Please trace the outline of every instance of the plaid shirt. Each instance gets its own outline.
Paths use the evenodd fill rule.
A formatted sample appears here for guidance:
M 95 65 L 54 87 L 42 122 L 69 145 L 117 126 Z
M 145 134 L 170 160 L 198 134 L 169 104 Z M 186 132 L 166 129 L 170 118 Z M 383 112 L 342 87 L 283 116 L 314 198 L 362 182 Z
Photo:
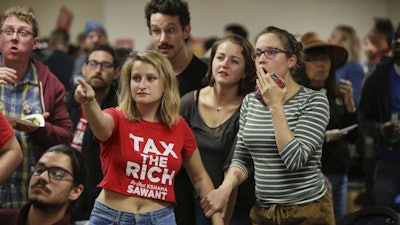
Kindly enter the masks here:
M 43 95 L 36 68 L 31 61 L 27 76 L 16 84 L 0 85 L 0 109 L 4 115 L 13 117 L 22 118 L 27 115 L 37 113 L 42 114 L 44 110 L 42 101 Z M 31 167 L 35 164 L 36 158 L 35 152 L 33 148 L 33 138 L 27 133 L 15 130 L 15 134 L 21 146 L 24 155 L 22 163 L 12 175 L 7 182 L 0 186 L 0 208 L 20 208 L 27 200 L 27 194 L 31 173 Z

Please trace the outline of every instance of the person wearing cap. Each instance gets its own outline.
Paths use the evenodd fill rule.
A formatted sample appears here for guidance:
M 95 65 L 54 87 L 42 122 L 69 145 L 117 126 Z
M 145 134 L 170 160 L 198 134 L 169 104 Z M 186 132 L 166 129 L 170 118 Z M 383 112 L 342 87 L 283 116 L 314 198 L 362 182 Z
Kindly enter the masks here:
M 347 60 L 348 53 L 344 48 L 336 45 L 330 44 L 322 40 L 316 32 L 307 32 L 300 38 L 303 45 L 306 56 L 304 71 L 295 76 L 301 84 L 312 89 L 320 92 L 326 94 L 329 101 L 330 111 L 330 119 L 328 124 L 322 151 L 322 172 L 328 179 L 331 185 L 333 198 L 333 202 L 336 222 L 338 223 L 346 212 L 347 196 L 347 187 L 348 179 L 347 175 L 350 169 L 351 160 L 348 146 L 349 142 L 355 143 L 357 136 L 357 129 L 356 128 L 348 132 L 338 132 L 338 130 L 358 123 L 357 117 L 356 106 L 353 97 L 353 89 L 350 81 L 342 79 L 339 80 L 340 84 L 338 85 L 335 75 L 336 69 L 342 66 Z
M 392 57 L 384 57 L 365 82 L 361 93 L 361 97 L 359 106 L 360 124 L 360 130 L 367 136 L 373 138 L 373 158 L 376 163 L 373 173 L 373 198 L 376 206 L 384 206 L 396 209 L 395 198 L 400 192 L 400 180 L 398 174 L 400 167 L 400 125 L 398 121 L 400 121 L 400 40 L 400 22 L 393 35 L 391 45 Z
M 75 58 L 73 73 L 73 78 L 72 83 L 76 85 L 78 84 L 76 80 L 78 77 L 84 78 L 82 74 L 82 67 L 85 62 L 87 59 L 87 55 L 95 46 L 104 45 L 108 44 L 108 40 L 107 33 L 104 27 L 100 22 L 96 21 L 89 21 L 85 24 L 85 28 L 82 34 L 83 36 L 84 41 L 83 46 L 84 50 L 84 54 L 80 55 L 76 60 Z
M 211 192 L 201 202 L 206 215 L 210 215 L 224 207 L 232 190 L 249 177 L 254 168 L 256 204 L 250 210 L 250 218 L 253 224 L 306 225 L 335 225 L 331 193 L 328 190 L 328 186 L 320 169 L 321 165 L 320 159 L 325 130 L 329 120 L 329 105 L 326 95 L 300 85 L 293 79 L 293 75 L 302 68 L 304 58 L 302 44 L 297 41 L 295 36 L 285 30 L 275 27 L 268 27 L 256 37 L 254 58 L 257 69 L 259 95 L 254 92 L 249 94 L 244 98 L 240 111 L 238 134 L 232 161 L 223 182 L 218 188 Z M 286 85 L 280 87 L 275 83 L 272 74 L 279 75 Z

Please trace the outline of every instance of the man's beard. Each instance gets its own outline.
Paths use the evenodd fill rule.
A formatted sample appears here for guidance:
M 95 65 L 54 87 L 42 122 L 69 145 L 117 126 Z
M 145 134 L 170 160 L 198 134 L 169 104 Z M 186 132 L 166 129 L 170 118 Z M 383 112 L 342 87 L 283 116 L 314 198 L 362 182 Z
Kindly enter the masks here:
M 101 83 L 97 82 L 93 82 L 93 84 L 91 80 L 88 81 L 90 82 L 88 82 L 91 87 L 92 87 L 95 92 L 100 91 L 102 91 L 108 88 L 108 87 L 102 79 L 102 82 Z
M 40 210 L 41 211 L 56 211 L 60 210 L 63 206 L 63 204 L 59 203 L 47 203 L 37 199 L 29 199 L 31 204 L 36 208 Z
M 107 89 L 109 87 L 103 86 L 92 86 L 92 87 L 95 92 L 99 92 Z

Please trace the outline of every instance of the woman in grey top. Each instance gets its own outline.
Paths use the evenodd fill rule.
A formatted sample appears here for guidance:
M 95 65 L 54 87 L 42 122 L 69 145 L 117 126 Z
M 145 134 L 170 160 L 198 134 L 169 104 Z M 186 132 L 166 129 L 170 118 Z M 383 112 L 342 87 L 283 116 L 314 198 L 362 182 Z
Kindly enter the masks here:
M 247 179 L 250 173 L 250 168 L 254 167 L 256 203 L 249 214 L 253 224 L 295 224 L 299 225 L 312 224 L 324 224 L 335 225 L 331 196 L 323 175 L 320 170 L 321 166 L 320 162 L 324 135 L 329 118 L 329 110 L 328 101 L 325 95 L 299 85 L 293 80 L 292 75 L 303 66 L 303 48 L 293 35 L 284 30 L 274 27 L 268 27 L 258 35 L 255 46 L 256 50 L 254 55 L 258 78 L 257 83 L 260 95 L 258 99 L 256 93 L 252 93 L 246 96 L 241 107 L 239 122 L 239 129 L 233 159 L 225 179 L 218 189 L 209 193 L 206 199 L 201 202 L 206 215 L 210 215 L 224 206 L 232 189 Z M 274 81 L 272 74 L 277 74 L 282 78 L 286 86 L 281 88 Z
M 180 112 L 191 128 L 195 136 L 203 163 L 215 187 L 220 186 L 224 178 L 224 170 L 226 162 L 231 160 L 232 156 L 231 152 L 235 143 L 235 139 L 239 128 L 239 116 L 240 106 L 246 94 L 255 90 L 256 68 L 252 58 L 253 48 L 252 44 L 246 39 L 240 36 L 233 35 L 227 36 L 215 42 L 212 47 L 209 66 L 205 79 L 208 86 L 198 90 L 190 92 L 181 98 L 181 108 Z M 224 214 L 225 224 L 236 225 L 251 225 L 249 214 L 250 209 L 254 203 L 254 181 L 250 180 L 239 187 L 239 195 L 233 194 L 231 196 L 237 196 L 237 203 L 231 218 L 234 201 L 230 201 L 230 208 Z M 195 215 L 196 225 L 206 225 L 211 224 L 211 220 L 205 217 L 200 206 L 199 201 L 196 201 L 196 211 Z M 232 223 L 227 223 L 230 219 Z

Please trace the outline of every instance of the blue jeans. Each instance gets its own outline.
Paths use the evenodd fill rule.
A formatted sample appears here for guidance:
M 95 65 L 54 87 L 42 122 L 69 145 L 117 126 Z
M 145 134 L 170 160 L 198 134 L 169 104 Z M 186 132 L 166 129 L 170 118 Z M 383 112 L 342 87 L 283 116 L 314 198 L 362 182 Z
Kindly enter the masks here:
M 338 224 L 346 213 L 347 211 L 347 189 L 348 179 L 347 175 L 340 174 L 324 175 L 327 177 L 331 184 L 332 188 L 332 194 L 334 210 L 335 220 L 337 224 Z
M 89 225 L 176 225 L 174 212 L 172 206 L 159 210 L 153 212 L 136 214 L 132 213 L 118 211 L 108 207 L 100 202 L 96 201 L 93 209 L 90 216 Z

